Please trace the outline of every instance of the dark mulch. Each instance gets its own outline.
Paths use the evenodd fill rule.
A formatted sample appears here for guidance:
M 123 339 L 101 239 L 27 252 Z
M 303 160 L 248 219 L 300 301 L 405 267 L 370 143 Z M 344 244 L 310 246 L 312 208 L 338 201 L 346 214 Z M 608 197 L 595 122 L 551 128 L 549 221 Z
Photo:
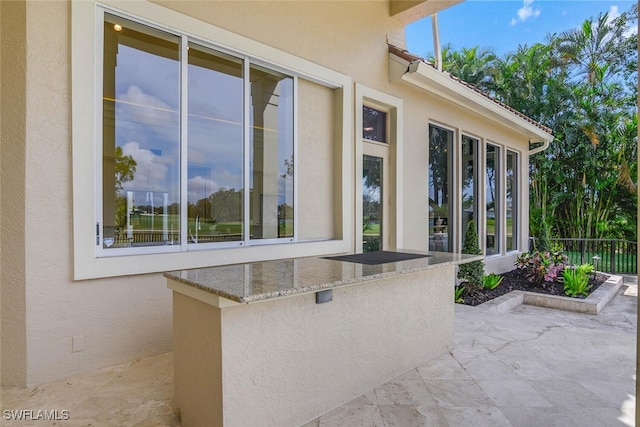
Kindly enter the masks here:
M 551 282 L 545 282 L 539 285 L 532 283 L 526 278 L 524 270 L 519 269 L 515 269 L 501 275 L 505 278 L 494 290 L 478 289 L 472 289 L 464 284 L 465 290 L 461 296 L 464 301 L 463 304 L 468 305 L 475 306 L 515 290 L 535 292 L 552 295 L 556 295 L 565 296 L 563 284 L 557 281 Z M 605 275 L 599 274 L 590 277 L 589 284 L 592 285 L 590 292 L 594 291 L 609 278 Z M 586 298 L 584 295 L 577 298 Z

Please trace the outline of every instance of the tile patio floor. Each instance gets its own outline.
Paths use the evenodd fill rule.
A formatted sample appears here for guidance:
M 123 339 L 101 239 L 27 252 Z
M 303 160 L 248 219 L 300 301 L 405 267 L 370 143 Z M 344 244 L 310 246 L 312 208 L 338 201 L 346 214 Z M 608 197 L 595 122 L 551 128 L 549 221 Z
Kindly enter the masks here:
M 382 385 L 309 423 L 305 427 L 341 426 L 424 427 L 575 426 L 633 426 L 635 410 L 635 374 L 637 285 L 623 288 L 598 317 L 529 306 L 520 306 L 507 313 L 494 313 L 478 307 L 456 306 L 456 330 L 455 347 L 451 352 Z M 2 390 L 2 426 L 180 426 L 178 412 L 172 401 L 172 352 L 69 378 L 26 390 L 10 388 Z M 5 419 L 5 409 L 68 410 L 69 419 L 65 421 L 9 421 Z

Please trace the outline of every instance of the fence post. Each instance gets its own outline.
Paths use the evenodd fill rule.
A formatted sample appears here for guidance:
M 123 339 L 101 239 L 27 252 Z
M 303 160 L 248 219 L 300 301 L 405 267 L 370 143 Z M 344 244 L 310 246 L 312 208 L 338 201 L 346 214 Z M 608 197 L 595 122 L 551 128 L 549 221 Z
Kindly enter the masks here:
M 615 265 L 616 241 L 612 239 L 611 243 L 610 256 L 610 270 L 611 274 L 616 272 Z

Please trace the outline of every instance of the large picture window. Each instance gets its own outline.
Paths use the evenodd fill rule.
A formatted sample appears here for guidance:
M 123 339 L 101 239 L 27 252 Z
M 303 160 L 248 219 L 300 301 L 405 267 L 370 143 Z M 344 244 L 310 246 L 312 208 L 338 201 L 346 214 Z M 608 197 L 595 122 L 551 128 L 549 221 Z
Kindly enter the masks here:
M 209 244 L 248 245 L 253 241 L 294 241 L 294 96 L 295 78 L 253 63 L 247 58 L 218 51 L 182 34 L 174 34 L 109 13 L 104 13 L 102 78 L 103 82 L 101 164 L 102 191 L 98 238 L 104 254 L 127 248 L 125 253 L 137 253 L 151 247 L 179 245 L 182 249 Z

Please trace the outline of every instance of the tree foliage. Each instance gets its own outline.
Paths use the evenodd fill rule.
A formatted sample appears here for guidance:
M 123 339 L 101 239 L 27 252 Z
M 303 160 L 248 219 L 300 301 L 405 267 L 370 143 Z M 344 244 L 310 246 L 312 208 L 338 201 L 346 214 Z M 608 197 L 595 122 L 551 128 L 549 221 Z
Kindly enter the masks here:
M 638 5 L 616 17 L 601 13 L 598 17 L 585 20 L 580 27 L 548 36 L 545 43 L 519 46 L 517 50 L 500 58 L 475 48 L 455 52 L 445 49 L 442 65 L 446 71 L 478 87 L 494 97 L 551 129 L 555 138 L 548 149 L 530 158 L 530 235 L 541 235 L 540 227 L 551 226 L 551 232 L 560 237 L 583 238 L 621 238 L 636 241 L 637 183 L 637 35 L 629 29 L 636 27 Z
M 458 273 L 457 275 L 459 279 L 466 281 L 469 285 L 482 287 L 484 280 L 484 264 L 482 260 L 479 260 L 459 265 Z M 463 245 L 462 253 L 467 254 L 478 255 L 483 254 L 479 247 L 478 238 L 478 233 L 474 221 L 471 219 L 468 223 Z

